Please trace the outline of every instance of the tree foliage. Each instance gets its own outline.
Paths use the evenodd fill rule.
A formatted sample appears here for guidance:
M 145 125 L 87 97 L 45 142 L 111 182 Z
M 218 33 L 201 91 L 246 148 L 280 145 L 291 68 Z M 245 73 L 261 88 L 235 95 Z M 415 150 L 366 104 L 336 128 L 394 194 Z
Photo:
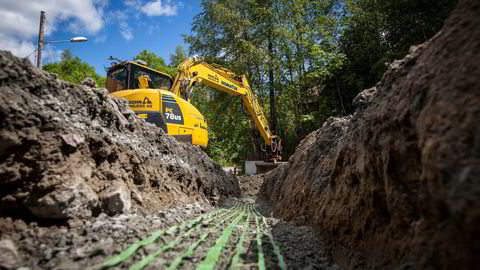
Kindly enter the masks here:
M 351 101 L 360 90 L 373 86 L 379 80 L 391 62 L 396 59 L 400 59 L 407 54 L 410 46 L 425 42 L 439 31 L 449 13 L 457 3 L 457 0 L 442 0 L 438 1 L 420 0 L 385 1 L 373 0 L 346 0 L 343 5 L 343 26 L 344 30 L 339 40 L 339 46 L 348 59 L 347 63 L 337 72 L 335 80 L 329 81 L 327 84 L 330 89 L 336 88 L 340 89 L 348 112 L 352 113 Z
M 195 17 L 192 29 L 195 34 L 184 38 L 190 45 L 191 52 L 198 54 L 211 62 L 217 63 L 240 73 L 247 73 L 253 89 L 263 104 L 267 115 L 270 115 L 268 102 L 269 90 L 268 72 L 273 69 L 273 82 L 277 102 L 278 128 L 277 133 L 283 138 L 287 138 L 287 151 L 291 152 L 298 139 L 311 131 L 316 127 L 318 95 L 309 90 L 315 82 L 325 80 L 332 76 L 332 72 L 342 66 L 345 58 L 335 45 L 334 34 L 338 27 L 334 11 L 334 1 L 314 1 L 298 0 L 260 1 L 256 0 L 236 1 L 202 0 L 203 12 Z M 249 135 L 256 132 L 250 130 L 252 125 L 247 125 L 246 130 L 237 128 L 238 132 Z M 237 144 L 238 138 L 224 138 L 232 144 Z M 233 153 L 226 149 L 227 156 L 237 156 L 241 153 Z M 250 143 L 242 146 L 252 148 Z M 223 102 L 219 99 L 216 103 Z M 261 148 L 257 144 L 256 149 Z
M 43 66 L 43 70 L 53 73 L 57 74 L 60 79 L 74 83 L 79 84 L 86 78 L 89 77 L 95 80 L 98 87 L 104 87 L 106 78 L 97 74 L 94 67 L 83 61 L 78 57 L 74 57 L 70 49 L 65 49 L 61 54 L 61 59 L 59 62 L 49 63 Z
M 164 60 L 162 57 L 158 56 L 153 52 L 146 49 L 144 49 L 138 54 L 134 57 L 134 60 L 142 60 L 146 62 L 147 62 L 148 67 L 152 68 L 170 75 L 173 77 L 176 75 L 176 69 L 168 66 L 167 67 Z
M 267 101 L 269 96 L 269 72 L 273 67 L 273 83 L 275 91 L 278 122 L 277 132 L 286 142 L 285 156 L 291 155 L 300 140 L 312 131 L 320 127 L 328 117 L 344 115 L 353 111 L 351 101 L 361 90 L 373 86 L 381 77 L 390 62 L 404 56 L 408 51 L 409 46 L 426 41 L 440 29 L 446 17 L 458 0 L 395 0 L 389 1 L 367 0 L 202 0 L 202 12 L 195 17 L 192 26 L 192 34 L 183 36 L 190 47 L 190 53 L 199 55 L 211 63 L 219 64 L 240 74 L 247 74 L 254 91 L 261 101 Z M 216 118 L 210 127 L 215 135 L 212 144 L 212 153 L 225 159 L 227 163 L 244 158 L 253 150 L 251 125 L 245 123 L 227 97 L 204 90 L 196 93 L 194 100 L 204 114 Z M 218 137 L 224 127 L 237 131 L 236 135 Z M 263 103 L 267 116 L 270 108 L 268 102 Z M 229 108 L 223 112 L 215 111 L 217 107 Z M 233 147 L 242 141 L 242 148 Z M 202 102 L 209 104 L 203 107 Z
M 197 86 L 191 98 L 192 104 L 202 112 L 208 123 L 209 139 L 209 143 L 206 151 L 209 156 L 213 158 L 215 162 L 224 165 L 231 165 L 235 163 L 239 163 L 247 153 L 252 144 L 251 137 L 244 136 L 245 132 L 249 132 L 250 126 L 250 122 L 248 118 L 243 115 L 240 100 L 236 97 L 217 91 L 213 91 L 207 87 L 203 86 Z M 233 139 L 236 143 L 232 143 Z
M 174 54 L 170 54 L 170 66 L 172 67 L 176 67 L 180 64 L 187 59 L 187 55 L 183 46 L 179 45 L 176 48 L 175 52 Z
M 141 60 L 146 61 L 149 67 L 154 69 L 158 67 L 159 66 L 165 66 L 165 62 L 163 58 L 159 56 L 158 57 L 155 53 L 148 50 L 144 49 L 138 54 L 134 57 L 134 60 Z

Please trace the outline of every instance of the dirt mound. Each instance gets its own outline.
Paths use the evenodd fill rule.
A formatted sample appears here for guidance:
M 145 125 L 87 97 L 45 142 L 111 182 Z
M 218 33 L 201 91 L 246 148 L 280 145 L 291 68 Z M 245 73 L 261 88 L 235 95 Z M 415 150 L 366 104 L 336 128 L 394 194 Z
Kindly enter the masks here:
M 310 223 L 331 234 L 337 261 L 347 268 L 383 268 L 475 269 L 480 248 L 478 241 L 480 234 L 480 127 L 480 30 L 480 1 L 466 0 L 461 2 L 447 21 L 441 32 L 425 44 L 412 48 L 410 54 L 402 60 L 394 62 L 376 87 L 363 92 L 355 101 L 359 108 L 353 117 L 330 119 L 322 128 L 308 136 L 300 145 L 290 162 L 265 175 L 265 183 L 261 191 L 272 204 L 276 215 L 300 223 Z
M 139 210 L 150 212 L 178 204 L 198 201 L 214 203 L 225 196 L 238 195 L 240 191 L 238 182 L 235 178 L 224 173 L 220 166 L 213 163 L 203 151 L 189 144 L 181 143 L 163 133 L 161 129 L 135 118 L 124 102 L 108 97 L 105 89 L 72 84 L 59 80 L 53 75 L 34 68 L 28 61 L 15 58 L 9 52 L 0 51 L 0 211 L 1 215 L 34 219 L 38 218 L 63 220 L 73 218 L 87 218 L 98 215 L 103 212 L 109 215 Z
M 242 195 L 245 196 L 256 196 L 259 192 L 264 181 L 264 174 L 259 174 L 261 175 L 245 176 L 240 176 L 238 177 L 240 185 Z

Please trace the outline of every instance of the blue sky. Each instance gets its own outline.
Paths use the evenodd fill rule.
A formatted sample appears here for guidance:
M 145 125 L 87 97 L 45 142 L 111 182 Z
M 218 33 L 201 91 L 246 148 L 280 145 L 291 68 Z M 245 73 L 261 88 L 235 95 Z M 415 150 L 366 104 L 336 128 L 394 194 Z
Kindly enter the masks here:
M 174 53 L 176 45 L 183 45 L 187 49 L 187 45 L 183 42 L 182 34 L 190 34 L 193 17 L 201 11 L 200 0 L 186 0 L 182 1 L 168 0 L 41 0 L 35 1 L 27 0 L 1 0 L 0 5 L 0 17 L 5 18 L 4 23 L 0 25 L 0 49 L 7 50 L 20 57 L 25 57 L 35 50 L 38 37 L 38 29 L 40 10 L 45 10 L 47 19 L 45 40 L 62 40 L 77 36 L 86 36 L 90 41 L 82 43 L 65 43 L 47 44 L 45 48 L 43 62 L 58 61 L 62 49 L 70 48 L 74 55 L 94 66 L 99 74 L 105 75 L 104 67 L 111 63 L 106 59 L 111 55 L 120 59 L 131 59 L 143 49 L 148 49 L 163 57 L 168 65 L 170 54 Z M 35 60 L 34 56 L 30 56 L 31 61 Z

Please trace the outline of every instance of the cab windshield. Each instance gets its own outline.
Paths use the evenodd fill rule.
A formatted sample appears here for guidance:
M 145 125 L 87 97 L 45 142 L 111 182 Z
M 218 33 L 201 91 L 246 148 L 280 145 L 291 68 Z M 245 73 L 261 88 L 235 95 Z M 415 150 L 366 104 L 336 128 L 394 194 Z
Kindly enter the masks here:
M 131 89 L 135 89 L 139 88 L 139 82 L 138 77 L 145 75 L 147 75 L 150 80 L 149 81 L 149 88 L 169 90 L 172 86 L 172 82 L 171 78 L 167 76 L 139 66 L 133 65 L 132 64 L 133 84 L 133 88 Z

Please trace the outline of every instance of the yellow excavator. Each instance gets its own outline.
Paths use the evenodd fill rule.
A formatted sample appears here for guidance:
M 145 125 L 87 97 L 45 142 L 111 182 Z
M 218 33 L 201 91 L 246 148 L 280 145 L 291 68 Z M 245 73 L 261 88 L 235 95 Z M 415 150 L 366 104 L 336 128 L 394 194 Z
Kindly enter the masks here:
M 127 99 L 129 107 L 133 110 L 138 118 L 142 118 L 149 122 L 161 128 L 168 134 L 183 142 L 188 142 L 205 148 L 208 143 L 208 129 L 207 122 L 203 116 L 189 101 L 192 92 L 196 83 L 202 83 L 212 88 L 241 98 L 245 109 L 251 117 L 265 144 L 261 149 L 266 152 L 268 161 L 280 161 L 282 147 L 280 138 L 271 131 L 263 111 L 250 87 L 245 75 L 237 75 L 231 71 L 216 65 L 211 65 L 198 58 L 190 58 L 179 65 L 175 79 L 165 73 L 149 68 L 145 62 L 140 60 L 130 61 L 123 61 L 110 57 L 110 60 L 117 60 L 107 71 L 106 87 L 111 95 Z

